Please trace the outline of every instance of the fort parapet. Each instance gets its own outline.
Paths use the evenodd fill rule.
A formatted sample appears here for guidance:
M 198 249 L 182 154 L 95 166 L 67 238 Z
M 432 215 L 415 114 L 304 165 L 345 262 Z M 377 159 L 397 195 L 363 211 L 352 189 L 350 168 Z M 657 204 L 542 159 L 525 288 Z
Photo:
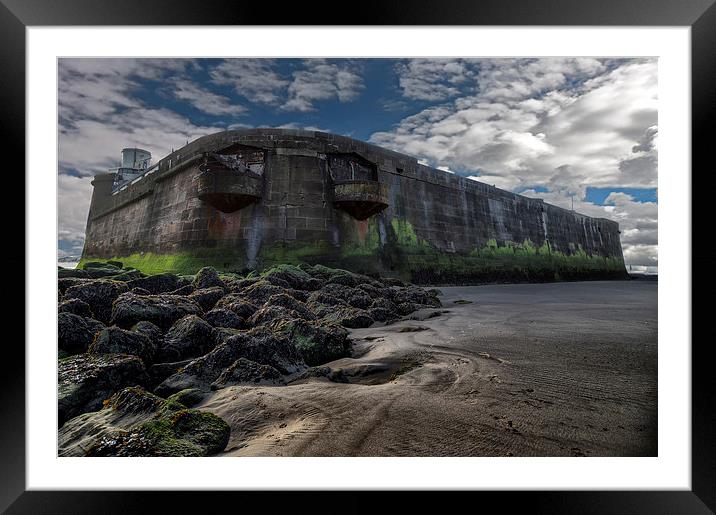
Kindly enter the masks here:
M 87 226 L 83 260 L 117 259 L 148 273 L 167 271 L 193 273 L 204 265 L 227 271 L 261 270 L 280 263 L 318 263 L 359 272 L 395 276 L 418 283 L 466 284 L 475 282 L 572 280 L 626 277 L 617 223 L 608 219 L 594 218 L 423 165 L 414 158 L 347 137 L 320 132 L 273 129 L 223 131 L 197 139 L 160 160 L 158 165 L 117 189 L 113 173 L 98 174 L 93 181 L 94 189 Z

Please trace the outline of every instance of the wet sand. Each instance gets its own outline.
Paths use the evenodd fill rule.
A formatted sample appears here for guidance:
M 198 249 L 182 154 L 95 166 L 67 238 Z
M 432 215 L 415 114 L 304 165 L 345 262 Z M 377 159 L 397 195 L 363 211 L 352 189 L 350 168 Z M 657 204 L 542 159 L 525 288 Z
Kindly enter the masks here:
M 607 281 L 601 282 L 443 287 L 442 310 L 429 309 L 418 313 L 424 320 L 407 320 L 388 326 L 353 330 L 354 355 L 328 364 L 334 370 L 342 369 L 350 383 L 335 383 L 323 378 L 297 381 L 285 386 L 234 386 L 215 392 L 198 407 L 215 413 L 231 424 L 232 434 L 224 456 L 656 456 L 657 446 L 657 281 Z

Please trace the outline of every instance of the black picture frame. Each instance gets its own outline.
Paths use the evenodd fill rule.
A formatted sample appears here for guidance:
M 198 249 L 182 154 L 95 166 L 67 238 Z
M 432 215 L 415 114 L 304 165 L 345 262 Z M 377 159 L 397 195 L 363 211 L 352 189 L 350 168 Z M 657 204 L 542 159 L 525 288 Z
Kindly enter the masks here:
M 227 0 L 180 1 L 142 0 L 0 0 L 0 126 L 3 155 L 15 161 L 5 170 L 5 187 L 19 205 L 7 208 L 23 214 L 25 197 L 24 170 L 25 126 L 25 30 L 28 26 L 145 25 L 408 25 L 691 26 L 692 134 L 692 249 L 692 271 L 706 271 L 692 287 L 692 489 L 688 491 L 476 492 L 482 507 L 494 502 L 509 508 L 521 503 L 534 513 L 710 513 L 716 509 L 716 467 L 714 458 L 715 440 L 710 422 L 715 406 L 709 358 L 710 338 L 698 339 L 698 332 L 710 303 L 698 303 L 698 292 L 712 292 L 714 258 L 695 237 L 709 234 L 708 194 L 713 192 L 713 161 L 709 155 L 711 126 L 716 118 L 716 0 L 484 0 L 476 3 L 468 0 L 412 1 L 406 3 L 365 1 L 347 12 L 345 5 L 323 1 L 283 3 L 254 2 L 246 3 Z M 212 495 L 211 503 L 218 508 L 225 502 L 238 508 L 236 496 L 243 496 L 241 507 L 256 502 L 295 511 L 319 509 L 306 493 L 206 493 L 25 491 L 25 354 L 18 342 L 25 337 L 23 327 L 13 339 L 6 332 L 3 370 L 0 377 L 0 509 L 12 513 L 126 513 L 145 510 L 156 499 L 165 512 L 206 509 L 206 495 Z M 16 321 L 25 316 L 24 276 L 32 271 L 25 268 L 25 226 L 18 223 L 15 216 L 6 224 L 6 238 L 13 243 L 13 252 L 5 258 L 9 273 L 4 279 L 6 291 L 12 291 Z M 349 492 L 341 502 L 347 511 L 367 511 L 376 507 L 375 493 Z M 402 496 L 401 503 L 425 504 L 424 492 Z M 451 494 L 450 504 L 460 502 L 463 494 Z M 671 342 L 685 346 L 691 342 Z

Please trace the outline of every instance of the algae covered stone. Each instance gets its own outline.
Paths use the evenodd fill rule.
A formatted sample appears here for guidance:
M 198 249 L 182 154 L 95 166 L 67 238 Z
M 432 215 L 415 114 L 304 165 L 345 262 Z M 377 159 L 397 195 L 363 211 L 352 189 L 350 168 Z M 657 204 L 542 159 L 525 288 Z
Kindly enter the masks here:
M 171 295 L 137 295 L 130 293 L 126 293 L 117 298 L 112 307 L 111 323 L 124 328 L 129 328 L 141 321 L 149 321 L 163 329 L 167 329 L 176 321 L 187 315 L 202 315 L 202 309 L 196 302 L 183 296 Z
M 67 312 L 62 312 L 58 314 L 58 349 L 69 354 L 73 354 L 85 352 L 93 341 L 96 333 L 105 328 L 104 324 L 96 320 Z
M 200 456 L 209 456 L 222 451 L 229 441 L 230 428 L 226 422 L 219 417 L 210 413 L 188 408 L 175 400 L 165 400 L 137 387 L 124 389 L 111 397 L 98 412 L 86 414 L 75 418 L 66 424 L 59 432 L 59 456 L 173 456 L 177 457 Z
M 68 420 L 80 414 L 99 410 L 102 406 L 103 401 L 111 396 L 115 392 L 127 386 L 143 385 L 147 383 L 148 379 L 143 362 L 137 356 L 106 354 L 83 354 L 62 359 L 58 363 L 58 422 L 60 427 Z

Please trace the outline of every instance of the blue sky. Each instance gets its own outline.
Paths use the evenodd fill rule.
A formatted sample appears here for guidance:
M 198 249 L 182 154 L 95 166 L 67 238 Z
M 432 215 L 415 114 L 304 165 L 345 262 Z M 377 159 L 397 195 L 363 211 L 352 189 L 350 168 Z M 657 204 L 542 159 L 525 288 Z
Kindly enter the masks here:
M 255 127 L 287 127 L 320 130 L 346 135 L 407 153 L 432 166 L 566 207 L 591 215 L 612 218 L 620 223 L 626 262 L 641 267 L 657 267 L 657 155 L 656 60 L 575 58 L 511 59 L 104 59 L 61 59 L 59 63 L 59 255 L 76 255 L 81 252 L 93 174 L 117 165 L 121 147 L 136 146 L 149 149 L 157 159 L 197 137 L 228 128 Z

